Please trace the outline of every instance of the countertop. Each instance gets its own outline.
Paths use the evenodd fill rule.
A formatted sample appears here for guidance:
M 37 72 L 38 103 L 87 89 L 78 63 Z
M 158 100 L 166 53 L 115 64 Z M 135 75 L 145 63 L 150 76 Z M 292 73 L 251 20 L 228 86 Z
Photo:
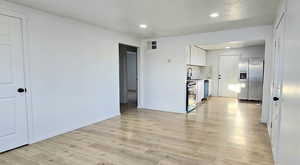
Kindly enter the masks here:
M 189 81 L 193 81 L 206 80 L 212 80 L 208 78 L 209 79 L 196 79 L 186 80 Z

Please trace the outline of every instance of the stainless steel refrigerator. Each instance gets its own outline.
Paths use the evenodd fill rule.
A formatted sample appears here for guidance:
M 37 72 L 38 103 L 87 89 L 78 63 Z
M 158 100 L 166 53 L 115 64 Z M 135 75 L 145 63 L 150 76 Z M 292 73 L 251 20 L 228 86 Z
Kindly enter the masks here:
M 238 96 L 239 100 L 247 100 L 260 101 L 262 100 L 263 92 L 263 87 L 264 67 L 264 63 L 263 58 L 253 57 L 240 57 L 239 67 L 240 73 L 240 78 L 239 76 L 240 82 L 241 90 Z

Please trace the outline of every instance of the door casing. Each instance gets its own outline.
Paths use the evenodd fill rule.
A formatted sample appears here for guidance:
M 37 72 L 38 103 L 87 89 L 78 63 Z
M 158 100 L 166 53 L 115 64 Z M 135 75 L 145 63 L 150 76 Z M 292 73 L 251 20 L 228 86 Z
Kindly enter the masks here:
M 283 82 L 282 84 L 283 76 L 283 55 L 284 45 L 282 41 L 284 40 L 285 11 L 281 15 L 280 19 L 276 25 L 274 31 L 274 42 L 273 51 L 272 82 L 272 91 L 270 107 L 271 108 L 269 116 L 268 128 L 270 137 L 271 137 L 272 146 L 272 150 L 274 157 L 275 162 L 277 162 L 278 152 L 279 145 L 278 144 L 280 137 L 280 132 L 281 112 L 282 90 Z M 281 99 L 278 101 L 273 101 L 273 97 L 277 97 Z

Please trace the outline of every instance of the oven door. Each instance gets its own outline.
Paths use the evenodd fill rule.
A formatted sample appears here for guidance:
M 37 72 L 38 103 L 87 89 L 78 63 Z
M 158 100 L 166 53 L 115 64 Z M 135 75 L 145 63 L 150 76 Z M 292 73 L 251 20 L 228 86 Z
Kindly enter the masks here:
M 187 107 L 186 111 L 189 112 L 195 109 L 197 105 L 196 96 L 196 84 L 188 84 L 187 89 Z

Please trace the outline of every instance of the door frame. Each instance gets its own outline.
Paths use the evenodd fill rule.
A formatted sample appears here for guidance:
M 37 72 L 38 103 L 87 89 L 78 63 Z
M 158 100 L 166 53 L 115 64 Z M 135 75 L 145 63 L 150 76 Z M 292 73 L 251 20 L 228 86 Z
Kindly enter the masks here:
M 118 51 L 120 47 L 120 44 L 129 46 L 137 48 L 136 60 L 137 78 L 136 83 L 137 81 L 136 91 L 137 89 L 137 109 L 142 108 L 141 93 L 142 92 L 141 89 L 142 81 L 141 83 L 142 75 L 142 63 L 141 52 L 141 48 L 138 46 L 122 42 L 119 42 L 118 45 Z M 120 68 L 119 70 L 120 65 L 118 65 L 118 78 L 121 73 L 120 72 Z M 120 60 L 120 55 L 118 52 L 118 64 Z M 120 97 L 120 93 L 121 89 L 119 87 L 119 99 Z M 122 100 L 119 100 L 119 104 L 121 101 Z M 127 80 L 126 78 L 126 82 L 127 84 Z M 120 79 L 118 82 L 120 83 Z M 127 74 L 127 71 L 126 72 Z
M 28 89 L 27 90 L 25 94 L 25 108 L 27 116 L 26 115 L 27 125 L 27 144 L 31 144 L 34 142 L 33 133 L 34 135 L 33 126 L 33 119 L 32 102 L 30 74 L 30 61 L 28 47 L 28 31 L 27 27 L 28 21 L 27 17 L 23 14 L 10 10 L 12 9 L 4 8 L 1 5 L 0 10 L 0 15 L 17 18 L 21 20 L 21 31 L 22 37 L 23 49 L 22 53 L 24 61 L 23 60 L 24 88 Z
M 280 14 L 280 16 L 276 23 L 274 27 L 273 34 L 273 47 L 272 66 L 272 70 L 275 71 L 274 69 L 275 67 L 279 67 L 279 78 L 280 84 L 279 88 L 275 87 L 276 88 L 276 94 L 274 94 L 274 81 L 276 81 L 273 71 L 272 73 L 272 77 L 271 81 L 272 81 L 271 87 L 272 91 L 271 96 L 270 107 L 269 116 L 269 120 L 267 124 L 268 132 L 271 139 L 272 145 L 272 150 L 275 163 L 277 163 L 278 159 L 280 135 L 281 128 L 280 127 L 281 119 L 282 103 L 283 81 L 283 76 L 284 76 L 282 71 L 283 67 L 283 61 L 282 61 L 284 54 L 282 54 L 282 51 L 285 50 L 285 44 L 281 44 L 279 45 L 278 42 L 280 43 L 285 37 L 285 33 L 284 35 L 285 30 L 286 12 L 284 9 Z M 273 129 L 274 123 L 273 125 L 274 109 L 274 104 L 279 104 L 278 111 L 278 119 L 277 123 L 278 128 L 276 128 L 277 132 L 276 140 L 274 145 L 273 142 Z M 278 97 L 281 99 L 277 102 L 278 103 L 274 102 L 273 97 Z M 277 89 L 280 89 L 280 92 L 278 93 Z M 278 36 L 280 36 L 279 41 L 278 40 Z M 282 29 L 279 29 L 280 25 Z M 277 147 L 275 149 L 273 145 Z M 277 50 L 279 46 L 279 50 Z M 275 65 L 278 64 L 280 65 Z
M 240 57 L 242 55 L 240 54 L 234 54 L 230 55 L 219 55 L 218 58 L 218 90 L 217 91 L 218 97 L 222 97 L 224 96 L 220 96 L 220 81 L 219 77 L 220 73 L 220 67 L 221 57 L 234 56 Z

